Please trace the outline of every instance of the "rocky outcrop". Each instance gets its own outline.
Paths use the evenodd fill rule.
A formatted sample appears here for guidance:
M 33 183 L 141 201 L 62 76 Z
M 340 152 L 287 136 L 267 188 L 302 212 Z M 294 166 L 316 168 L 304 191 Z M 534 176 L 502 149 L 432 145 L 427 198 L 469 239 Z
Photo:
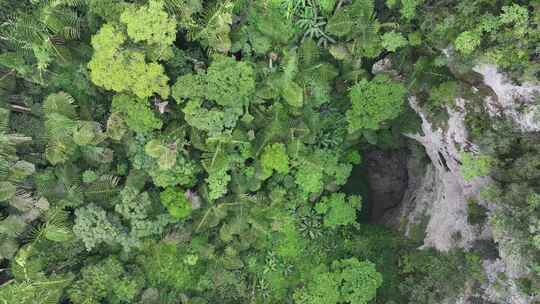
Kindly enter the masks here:
M 536 104 L 535 97 L 540 94 L 540 85 L 529 82 L 525 82 L 519 85 L 514 84 L 503 74 L 498 71 L 496 65 L 486 64 L 482 64 L 476 66 L 473 70 L 480 74 L 483 78 L 484 84 L 493 90 L 496 95 L 490 95 L 485 97 L 485 106 L 491 116 L 500 117 L 504 117 L 510 119 L 524 132 L 540 131 L 540 106 Z
M 411 97 L 409 101 L 411 106 L 422 118 L 422 134 L 406 134 L 421 144 L 429 161 L 425 166 L 418 157 L 409 159 L 409 186 L 405 194 L 399 214 L 385 214 L 390 223 L 392 218 L 407 218 L 406 224 L 401 227 L 406 234 L 410 236 L 412 229 L 418 229 L 417 225 L 425 225 L 425 231 L 424 246 L 436 248 L 445 251 L 457 246 L 465 248 L 469 248 L 473 242 L 480 238 L 489 238 L 489 231 L 482 227 L 470 225 L 467 220 L 467 201 L 471 199 L 479 200 L 480 189 L 490 181 L 485 177 L 480 177 L 466 182 L 460 173 L 460 153 L 465 150 L 469 151 L 477 149 L 472 143 L 468 142 L 464 120 L 464 100 L 457 100 L 458 110 L 448 108 L 449 118 L 444 129 L 434 127 L 420 107 L 415 97 Z

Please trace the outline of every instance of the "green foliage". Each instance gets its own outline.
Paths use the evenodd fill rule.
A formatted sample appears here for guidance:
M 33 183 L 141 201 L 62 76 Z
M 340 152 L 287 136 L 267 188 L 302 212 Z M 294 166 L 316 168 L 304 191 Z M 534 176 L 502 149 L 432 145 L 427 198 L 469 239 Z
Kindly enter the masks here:
M 0 258 L 3 262 L 0 303 L 258 303 L 440 303 L 484 284 L 482 261 L 492 256 L 478 244 L 478 253 L 452 250 L 446 253 L 417 248 L 424 240 L 429 217 L 421 217 L 408 226 L 409 238 L 374 224 L 364 224 L 361 196 L 344 191 L 367 188 L 365 179 L 350 175 L 362 152 L 383 149 L 407 149 L 412 147 L 406 137 L 420 132 L 418 112 L 438 128 L 457 98 L 465 99 L 463 113 L 473 147 L 482 151 L 460 155 L 462 175 L 468 181 L 478 176 L 491 175 L 490 213 L 471 200 L 467 205 L 469 225 L 483 224 L 493 232 L 494 246 L 528 275 L 518 280 L 520 291 L 533 294 L 540 281 L 540 230 L 538 188 L 540 184 L 540 143 L 535 132 L 521 132 L 503 116 L 489 115 L 479 97 L 491 92 L 471 70 L 477 62 L 494 63 L 517 84 L 537 79 L 540 6 L 533 1 L 448 1 L 440 7 L 424 0 L 282 0 L 246 1 L 155 0 L 141 1 L 69 0 L 28 1 L 0 0 L 0 235 Z M 406 96 L 415 96 L 417 103 L 408 108 Z M 355 171 L 375 170 L 367 163 Z
M 535 44 L 539 37 L 531 34 L 534 26 L 527 8 L 518 4 L 495 7 L 497 8 L 480 13 L 476 7 L 472 9 L 466 10 L 466 13 L 475 14 L 474 18 L 470 18 L 468 22 L 456 26 L 459 35 L 451 35 L 455 38 L 454 45 L 456 49 L 466 56 L 478 55 L 502 67 L 518 73 L 522 73 L 527 69 L 528 61 L 527 57 L 533 49 Z
M 361 262 L 354 258 L 349 259 L 337 260 L 332 263 L 331 272 L 322 271 L 314 276 L 313 280 L 308 282 L 307 286 L 302 289 L 296 291 L 294 295 L 295 303 L 315 303 L 361 303 L 366 304 L 375 297 L 377 288 L 379 288 L 383 280 L 381 274 L 377 272 L 373 264 L 369 261 Z
M 176 23 L 174 19 L 168 15 L 164 8 L 165 3 L 161 0 L 150 0 L 148 5 L 137 8 L 133 6 L 128 7 L 120 16 L 120 21 L 126 25 L 128 36 L 135 42 L 145 41 L 149 44 L 154 44 L 158 45 L 162 48 L 172 45 L 176 38 Z
M 160 195 L 161 203 L 167 208 L 169 212 L 174 218 L 181 219 L 188 217 L 192 211 L 191 202 L 187 199 L 185 191 L 180 189 L 170 188 L 166 188 Z
M 90 70 L 90 78 L 97 85 L 121 93 L 132 93 L 141 99 L 149 97 L 154 94 L 158 94 L 165 98 L 169 96 L 168 78 L 164 73 L 164 68 L 159 64 L 154 62 L 146 63 L 144 52 L 133 49 L 124 50 L 123 45 L 127 42 L 128 38 L 122 30 L 113 24 L 104 24 L 97 34 L 92 37 L 92 45 L 95 50 L 92 59 L 87 65 Z
M 282 93 L 283 97 L 288 104 L 294 107 L 300 107 L 303 105 L 303 101 L 304 89 L 294 82 L 288 82 L 283 88 Z
M 226 128 L 230 128 L 234 127 L 238 118 L 243 112 L 243 110 L 250 102 L 255 89 L 254 76 L 252 67 L 248 64 L 243 62 L 238 62 L 231 58 L 218 55 L 212 63 L 205 74 L 189 74 L 179 77 L 173 88 L 173 96 L 178 103 L 182 103 L 187 99 L 188 101 L 183 109 L 186 121 L 192 126 L 200 130 L 208 132 L 210 136 L 218 135 Z M 212 101 L 216 104 L 210 108 L 203 106 L 203 98 Z
M 460 156 L 461 156 L 461 167 L 460 167 L 462 175 L 465 181 L 471 181 L 474 177 L 485 176 L 490 173 L 493 162 L 492 158 L 486 155 L 480 155 L 466 152 L 462 152 Z
M 384 121 L 396 118 L 401 111 L 404 100 L 406 94 L 406 90 L 404 86 L 391 80 L 387 75 L 378 75 L 370 81 L 362 80 L 352 88 L 349 95 L 351 100 L 352 106 L 346 114 L 349 125 L 348 129 L 350 133 L 363 129 L 374 130 L 379 129 Z
M 32 231 L 33 235 L 34 241 L 44 239 L 55 242 L 67 242 L 71 240 L 73 236 L 70 226 L 68 223 L 68 214 L 60 209 L 51 209 L 53 210 L 48 210 L 44 218 L 45 223 L 36 228 Z
M 240 107 L 248 104 L 255 89 L 254 74 L 253 70 L 249 64 L 245 62 L 239 62 L 230 57 L 218 56 L 213 61 L 207 71 L 205 84 L 206 88 L 205 93 L 207 98 L 214 101 L 219 105 L 226 107 Z
M 328 272 L 319 274 L 315 279 L 308 284 L 306 288 L 295 292 L 294 297 L 295 303 L 302 304 L 312 303 L 314 304 L 333 303 L 338 303 L 340 299 L 340 290 L 339 280 L 338 276 Z
M 466 55 L 468 55 L 474 52 L 477 47 L 481 44 L 481 38 L 480 34 L 476 32 L 466 31 L 465 31 L 458 36 L 455 41 L 455 45 L 456 49 Z
M 418 6 L 422 4 L 425 0 L 401 0 L 401 5 L 400 12 L 402 16 L 406 19 L 410 20 L 416 16 L 416 10 Z
M 200 24 L 196 25 L 191 34 L 192 38 L 198 40 L 207 47 L 214 49 L 219 52 L 226 53 L 231 49 L 231 41 L 229 35 L 231 30 L 231 26 L 233 22 L 233 16 L 232 11 L 234 7 L 232 2 L 228 1 L 224 1 L 215 4 L 205 12 L 205 17 Z
M 381 25 L 375 15 L 375 6 L 373 0 L 355 0 L 351 5 L 342 7 L 341 9 L 336 11 L 332 17 L 330 17 L 326 26 L 326 31 L 331 34 L 342 39 L 347 43 L 345 46 L 356 57 L 361 57 L 374 58 L 378 56 L 382 50 L 380 33 Z
M 277 173 L 286 174 L 289 172 L 289 159 L 287 154 L 285 145 L 281 143 L 276 143 L 266 146 L 261 156 L 261 165 L 263 169 L 265 176 L 270 176 L 274 169 Z
M 120 245 L 125 251 L 129 251 L 142 245 L 142 240 L 161 234 L 164 227 L 173 220 L 169 217 L 161 214 L 153 215 L 153 203 L 151 198 L 147 192 L 140 192 L 136 189 L 131 187 L 126 187 L 121 191 L 119 200 L 114 207 L 114 212 L 110 212 L 95 204 L 89 204 L 76 210 L 75 215 L 76 216 L 73 231 L 76 236 L 84 242 L 85 246 L 88 251 L 92 250 L 101 245 Z
M 216 200 L 216 199 L 220 198 L 228 192 L 227 188 L 228 184 L 231 180 L 231 176 L 227 171 L 228 167 L 217 168 L 208 170 L 209 176 L 204 180 L 207 182 L 209 190 L 208 197 L 210 201 Z
M 116 117 L 113 119 L 124 121 L 129 128 L 138 133 L 146 133 L 156 129 L 160 129 L 162 126 L 162 122 L 151 109 L 146 100 L 133 97 L 127 95 L 121 94 L 113 96 L 111 108 L 113 112 L 120 113 L 121 117 Z M 116 121 L 114 126 L 113 124 L 111 128 L 120 128 L 122 127 L 117 125 L 122 123 Z M 121 138 L 121 136 L 114 136 L 117 138 Z
M 232 58 L 219 55 L 216 57 L 208 69 L 206 75 L 198 75 L 188 74 L 179 78 L 173 89 L 173 95 L 177 102 L 181 103 L 183 99 L 198 99 L 204 97 L 215 102 L 224 107 L 238 108 L 247 105 L 250 101 L 251 96 L 254 92 L 255 87 L 253 70 L 250 65 L 244 62 L 238 62 Z
M 384 48 L 391 52 L 395 52 L 398 49 L 407 45 L 408 43 L 407 39 L 397 32 L 393 31 L 391 32 L 386 33 L 380 38 L 382 39 L 381 43 Z
M 473 225 L 476 224 L 480 224 L 484 223 L 487 218 L 487 209 L 481 205 L 476 201 L 471 199 L 470 198 L 467 202 L 467 218 L 469 223 Z
M 334 272 L 338 272 L 341 283 L 340 292 L 341 290 L 341 301 L 352 303 L 367 303 L 376 296 L 376 290 L 382 285 L 382 277 L 376 270 L 374 264 L 368 261 L 361 262 L 354 258 L 335 261 L 332 264 L 332 268 Z
M 74 104 L 74 99 L 66 93 L 61 92 L 56 94 L 52 94 L 47 97 L 43 103 L 43 111 L 46 117 L 45 126 L 51 138 L 48 144 L 48 148 L 46 152 L 47 159 L 53 164 L 60 163 L 67 161 L 71 155 L 75 153 L 76 147 L 73 140 L 73 133 L 77 125 L 75 120 L 77 116 Z
M 463 289 L 468 278 L 482 278 L 482 274 L 480 261 L 472 255 L 455 250 L 448 253 L 438 253 L 431 249 L 412 253 L 404 256 L 401 262 L 402 266 L 402 272 L 405 276 L 405 280 L 401 283 L 399 287 L 404 293 L 409 294 L 410 299 L 418 303 L 434 303 L 442 300 L 448 295 L 456 295 Z
M 76 304 L 96 303 L 101 303 L 105 300 L 111 303 L 121 303 L 132 302 L 140 292 L 144 283 L 144 279 L 136 270 L 126 271 L 119 260 L 115 257 L 111 256 L 94 265 L 88 265 L 81 270 L 81 276 L 67 291 L 70 300 Z
M 303 190 L 305 194 L 320 193 L 326 183 L 330 184 L 334 184 L 338 186 L 344 185 L 352 170 L 352 165 L 346 162 L 341 161 L 338 154 L 332 151 L 326 150 L 318 150 L 311 155 L 303 159 L 295 174 L 295 181 Z
M 180 249 L 174 244 L 163 242 L 161 243 L 147 243 L 142 253 L 137 258 L 137 263 L 145 273 L 148 284 L 153 287 L 160 288 L 171 288 L 180 291 L 194 290 L 197 284 L 197 279 L 200 274 L 200 266 L 198 262 L 193 263 L 192 259 L 186 259 L 187 253 L 184 249 Z
M 6 66 L 17 71 L 22 78 L 45 85 L 44 79 L 48 71 L 54 67 L 55 61 L 65 63 L 71 52 L 63 46 L 65 41 L 73 42 L 74 46 L 78 46 L 76 40 L 80 39 L 83 31 L 83 17 L 78 14 L 77 10 L 81 5 L 72 5 L 62 2 L 40 1 L 32 4 L 31 8 L 27 7 L 14 10 L 5 9 L 3 2 L 3 11 L 9 12 L 0 28 L 0 31 L 9 51 L 14 51 L 0 57 L 0 65 Z M 26 2 L 23 6 L 30 5 Z
M 47 277 L 43 275 L 39 278 L 31 281 L 11 282 L 4 284 L 0 289 L 0 302 L 5 303 L 37 304 L 43 304 L 58 303 L 62 296 L 63 289 L 70 285 L 71 281 L 71 278 L 64 276 L 55 276 Z
M 457 82 L 453 81 L 449 81 L 443 83 L 438 86 L 433 88 L 430 94 L 429 100 L 431 101 L 430 107 L 443 107 L 447 105 L 452 105 L 455 99 L 458 95 L 459 90 L 459 86 Z
M 107 212 L 103 209 L 96 205 L 93 204 L 77 209 L 75 215 L 76 215 L 75 224 L 73 228 L 75 235 L 83 241 L 88 251 L 91 250 L 103 242 L 105 243 L 112 244 L 123 235 L 122 232 L 116 224 L 107 216 Z
M 351 196 L 346 199 L 345 194 L 341 193 L 333 193 L 329 196 L 325 196 L 316 204 L 315 209 L 318 213 L 324 215 L 324 227 L 335 228 L 352 224 L 356 222 L 356 212 L 361 209 L 361 196 Z

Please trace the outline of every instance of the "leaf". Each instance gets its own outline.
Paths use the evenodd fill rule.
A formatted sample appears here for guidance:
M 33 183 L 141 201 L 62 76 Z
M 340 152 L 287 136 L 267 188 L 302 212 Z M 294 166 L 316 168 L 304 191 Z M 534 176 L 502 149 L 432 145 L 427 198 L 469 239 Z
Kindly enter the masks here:
M 386 33 L 382 36 L 382 46 L 391 52 L 395 52 L 398 49 L 407 45 L 408 43 L 407 39 L 400 33 L 393 31 Z
M 10 173 L 9 179 L 14 182 L 18 182 L 22 181 L 27 177 L 33 174 L 36 170 L 35 165 L 29 162 L 21 160 L 14 164 L 9 170 L 10 170 L 9 175 Z
M 162 154 L 159 158 L 158 162 L 159 166 L 162 170 L 166 170 L 170 169 L 174 167 L 176 163 L 176 150 L 174 150 L 169 148 L 165 148 Z
M 48 225 L 46 226 L 44 236 L 49 240 L 57 242 L 62 242 L 69 241 L 73 236 L 70 230 L 66 227 L 59 226 L 55 225 Z
M 16 190 L 16 186 L 11 183 L 7 182 L 0 182 L 0 201 L 6 201 L 8 200 L 15 195 Z
M 327 15 L 331 14 L 336 4 L 337 0 L 319 0 L 319 4 L 323 13 L 326 15 Z
M 334 14 L 329 20 L 325 30 L 330 34 L 332 34 L 339 37 L 343 37 L 349 35 L 352 31 L 354 24 L 353 19 L 349 15 L 348 10 L 342 9 Z
M 154 158 L 160 158 L 161 155 L 165 152 L 166 148 L 159 139 L 154 139 L 150 141 L 145 145 L 145 150 L 146 154 Z
M 282 95 L 286 102 L 290 105 L 294 107 L 301 107 L 303 104 L 303 98 L 304 92 L 303 88 L 294 82 L 291 81 L 286 84 L 282 91 Z
M 59 92 L 57 93 L 48 95 L 48 96 L 43 103 L 43 112 L 47 115 L 54 113 L 60 114 L 71 119 L 75 119 L 77 116 L 76 108 L 74 104 L 75 102 L 74 98 L 68 94 L 64 92 Z
M 351 56 L 348 50 L 344 45 L 340 44 L 337 44 L 330 46 L 329 51 L 333 57 L 337 59 L 338 60 L 344 60 L 350 58 Z

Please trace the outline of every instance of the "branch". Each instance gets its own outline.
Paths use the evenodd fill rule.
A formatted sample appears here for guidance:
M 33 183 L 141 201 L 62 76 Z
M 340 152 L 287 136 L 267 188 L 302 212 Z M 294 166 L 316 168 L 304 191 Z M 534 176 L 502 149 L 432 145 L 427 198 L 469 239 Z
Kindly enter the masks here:
M 27 107 L 11 104 L 10 103 L 11 110 L 16 112 L 25 113 L 31 112 L 31 109 Z

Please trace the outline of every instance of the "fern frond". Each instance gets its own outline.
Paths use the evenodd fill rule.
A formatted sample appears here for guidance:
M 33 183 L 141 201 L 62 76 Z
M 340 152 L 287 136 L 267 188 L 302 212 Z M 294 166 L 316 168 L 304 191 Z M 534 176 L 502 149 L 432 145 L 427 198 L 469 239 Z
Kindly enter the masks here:
M 43 235 L 45 238 L 51 241 L 61 242 L 66 241 L 70 239 L 72 235 L 70 226 L 68 223 L 68 213 L 60 208 L 55 208 L 48 211 L 45 216 L 46 221 L 43 230 L 44 230 Z
M 54 94 L 49 94 L 43 103 L 43 111 L 45 115 L 49 115 L 55 113 L 60 114 L 69 118 L 73 119 L 77 119 L 77 113 L 76 109 L 75 100 L 72 96 L 62 91 Z
M 257 193 L 259 194 L 255 194 L 241 193 L 243 194 L 239 194 L 238 196 L 241 201 L 246 201 L 254 203 L 260 203 L 264 202 L 266 198 L 265 197 L 263 194 Z
M 32 229 L 25 235 L 21 238 L 26 242 L 38 242 L 44 239 L 45 237 L 45 224 L 39 224 L 39 225 L 32 227 Z
M 69 8 L 53 7 L 47 7 L 44 8 L 41 12 L 40 20 L 48 30 L 51 34 L 60 35 L 68 39 L 76 39 L 80 38 L 81 24 L 81 19 L 77 13 L 77 12 Z
M 60 182 L 61 182 L 65 189 L 69 189 L 81 187 L 82 183 L 82 179 L 80 171 L 78 167 L 72 164 L 68 164 L 58 168 L 57 167 L 56 174 Z
M 299 53 L 300 59 L 302 66 L 307 67 L 311 66 L 319 61 L 320 57 L 320 49 L 317 45 L 315 41 L 312 39 L 305 39 L 303 42 Z
M 6 109 L 0 108 L 0 133 L 3 133 L 8 131 L 9 129 L 9 125 L 10 111 Z
M 42 23 L 40 23 L 36 17 L 31 15 L 19 15 L 19 16 L 12 18 L 5 23 L 7 39 L 22 48 L 31 49 L 33 44 L 39 45 L 40 44 L 47 39 L 49 35 L 46 28 Z
M 58 205 L 58 206 L 64 207 L 69 207 L 73 208 L 81 206 L 84 202 L 83 192 L 82 187 L 78 186 L 72 186 L 70 187 L 65 189 L 64 192 L 64 196 L 63 198 Z
M 102 201 L 108 201 L 114 198 L 120 191 L 118 184 L 120 179 L 118 177 L 111 175 L 103 175 L 98 180 L 87 186 L 84 190 L 84 194 L 87 199 L 93 201 L 97 202 Z
M 164 0 L 165 8 L 170 15 L 174 15 L 180 17 L 189 17 L 201 11 L 202 10 L 202 6 L 193 5 L 193 1 L 185 0 Z
M 0 179 L 5 179 L 8 175 L 11 166 L 9 161 L 6 159 L 0 154 Z
M 55 7 L 56 6 L 66 6 L 74 8 L 80 8 L 84 7 L 87 3 L 89 1 L 85 0 L 42 0 L 43 3 L 47 5 Z
M 26 190 L 22 189 L 17 189 L 15 195 L 11 198 L 9 202 L 11 206 L 23 212 L 25 212 L 29 211 L 35 207 L 36 201 L 32 194 Z
M 2 303 L 25 303 L 48 304 L 55 304 L 59 302 L 62 294 L 62 290 L 71 282 L 72 278 L 63 278 L 59 277 L 47 278 L 43 275 L 36 274 L 31 276 L 32 280 L 17 281 L 13 280 L 2 286 L 1 299 Z M 23 271 L 27 270 L 25 267 Z M 32 270 L 30 267 L 28 270 Z
M 48 210 L 46 214 L 45 215 L 46 222 L 50 225 L 54 225 L 60 227 L 68 227 L 68 224 L 67 224 L 69 216 L 68 212 L 65 211 L 59 208 L 54 208 L 49 210 Z

